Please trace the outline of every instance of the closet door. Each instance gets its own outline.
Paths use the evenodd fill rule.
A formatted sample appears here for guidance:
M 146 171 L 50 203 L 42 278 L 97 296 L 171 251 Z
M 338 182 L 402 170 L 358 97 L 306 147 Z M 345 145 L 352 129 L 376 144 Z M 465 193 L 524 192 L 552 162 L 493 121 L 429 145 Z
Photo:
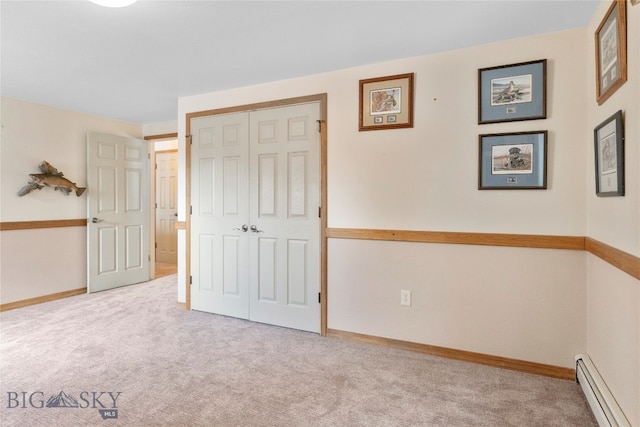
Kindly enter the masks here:
M 320 332 L 320 220 L 319 216 L 320 198 L 320 161 L 319 102 L 256 111 L 252 112 L 250 118 L 250 272 L 250 320 L 315 332 Z
M 318 102 L 231 114 L 191 118 L 191 196 L 192 204 L 191 227 L 191 305 L 193 309 L 248 319 L 259 322 L 320 333 L 320 217 L 320 134 L 318 124 L 320 109 Z
M 249 150 L 248 129 L 248 112 L 191 118 L 191 273 L 192 277 L 191 294 L 191 305 L 193 309 L 241 318 L 249 318 L 249 244 L 248 231 L 249 205 L 248 154 Z

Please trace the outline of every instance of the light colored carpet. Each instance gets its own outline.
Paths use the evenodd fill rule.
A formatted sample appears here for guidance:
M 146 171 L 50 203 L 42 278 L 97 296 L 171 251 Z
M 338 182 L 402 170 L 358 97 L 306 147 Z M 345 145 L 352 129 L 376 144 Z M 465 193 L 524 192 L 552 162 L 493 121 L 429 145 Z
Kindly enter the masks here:
M 520 426 L 596 426 L 577 383 L 358 343 L 322 337 L 313 334 L 204 313 L 176 310 L 176 275 L 172 275 L 144 284 L 61 300 L 0 313 L 0 425 L 5 426 Z M 61 398 L 54 402 L 67 407 L 41 408 L 52 396 Z

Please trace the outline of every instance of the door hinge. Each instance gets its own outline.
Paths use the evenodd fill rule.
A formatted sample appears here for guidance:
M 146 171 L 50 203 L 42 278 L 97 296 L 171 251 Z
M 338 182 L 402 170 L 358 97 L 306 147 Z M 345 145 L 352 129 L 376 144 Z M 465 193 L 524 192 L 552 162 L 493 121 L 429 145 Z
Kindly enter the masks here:
M 189 140 L 189 145 L 192 145 L 192 135 L 186 135 L 186 138 L 190 139 Z
M 157 250 L 158 246 L 158 244 L 156 241 L 155 243 L 155 247 Z
M 319 218 L 323 217 L 321 215 L 322 210 L 321 212 L 321 207 L 319 207 L 318 210 L 318 216 Z
M 190 215 L 192 215 L 192 206 L 190 206 Z
M 318 303 L 321 303 L 321 294 L 319 291 L 318 296 Z
M 156 202 L 155 204 L 155 208 L 157 209 L 158 208 L 158 204 Z
M 322 120 L 317 120 L 319 126 L 318 128 L 318 132 L 321 133 L 322 131 Z
M 192 281 L 192 277 L 190 274 L 189 282 L 190 286 L 193 282 Z
M 151 257 L 152 256 L 148 255 L 148 261 L 151 262 Z

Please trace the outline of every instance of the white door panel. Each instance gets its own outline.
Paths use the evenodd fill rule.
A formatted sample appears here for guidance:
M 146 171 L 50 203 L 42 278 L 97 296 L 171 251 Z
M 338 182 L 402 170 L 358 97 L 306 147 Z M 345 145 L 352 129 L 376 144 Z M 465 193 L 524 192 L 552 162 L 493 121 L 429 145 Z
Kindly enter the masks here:
M 88 250 L 88 292 L 94 292 L 145 281 L 149 279 L 149 255 L 148 242 L 149 218 L 148 195 L 148 145 L 146 141 L 112 135 L 89 132 L 87 138 L 88 168 L 88 203 L 87 212 L 90 219 L 87 232 Z
M 193 309 L 244 318 L 249 318 L 248 256 L 249 241 L 243 228 L 248 219 L 248 113 L 239 113 L 191 119 L 192 144 L 191 148 L 192 164 L 191 189 L 192 202 L 191 233 L 192 274 L 191 305 Z
M 316 332 L 320 332 L 320 221 L 318 214 L 320 203 L 320 134 L 318 130 L 319 102 L 257 111 L 195 118 L 191 119 L 192 144 L 191 149 L 191 182 L 192 214 L 191 218 L 192 270 L 191 304 L 194 309 L 239 317 L 261 322 Z
M 320 332 L 320 306 L 318 299 L 320 288 L 320 219 L 318 213 L 320 205 L 320 135 L 318 131 L 319 103 L 312 103 L 251 112 L 250 129 L 251 224 L 261 231 L 251 233 L 251 238 L 258 241 L 251 245 L 251 293 L 250 320 L 316 332 Z
M 156 163 L 157 167 L 156 174 L 156 240 L 157 245 L 156 252 L 156 261 L 162 263 L 177 264 L 177 232 L 175 226 L 177 215 L 177 151 L 156 152 Z

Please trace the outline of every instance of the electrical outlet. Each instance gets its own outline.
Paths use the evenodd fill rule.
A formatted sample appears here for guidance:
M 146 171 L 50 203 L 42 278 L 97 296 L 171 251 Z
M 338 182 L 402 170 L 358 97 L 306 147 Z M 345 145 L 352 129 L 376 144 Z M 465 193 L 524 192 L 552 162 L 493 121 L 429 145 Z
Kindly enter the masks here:
M 409 290 L 401 290 L 401 293 L 400 304 L 404 306 L 411 306 L 411 291 Z

